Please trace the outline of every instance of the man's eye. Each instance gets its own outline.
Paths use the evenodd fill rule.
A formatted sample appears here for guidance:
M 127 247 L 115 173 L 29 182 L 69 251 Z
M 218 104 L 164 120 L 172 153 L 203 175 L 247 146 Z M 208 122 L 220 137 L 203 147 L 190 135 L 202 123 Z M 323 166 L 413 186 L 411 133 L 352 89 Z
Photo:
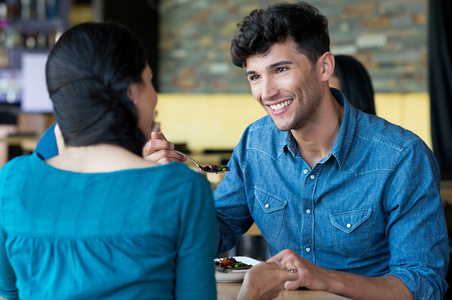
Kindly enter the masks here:
M 287 70 L 287 67 L 280 67 L 276 69 L 276 73 L 281 73 Z
M 253 75 L 249 76 L 248 80 L 249 78 L 249 81 L 254 81 L 258 79 L 259 77 L 259 75 Z

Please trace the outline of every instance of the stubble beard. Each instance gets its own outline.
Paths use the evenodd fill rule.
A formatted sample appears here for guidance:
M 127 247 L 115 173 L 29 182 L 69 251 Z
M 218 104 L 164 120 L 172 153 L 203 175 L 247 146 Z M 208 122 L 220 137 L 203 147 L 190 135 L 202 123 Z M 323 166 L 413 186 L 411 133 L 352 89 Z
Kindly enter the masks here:
M 304 128 L 314 120 L 317 118 L 320 105 L 320 98 L 317 93 L 312 93 L 309 95 L 305 93 L 301 92 L 301 99 L 298 99 L 297 103 L 293 103 L 292 105 L 297 105 L 294 112 L 291 120 L 283 124 L 273 121 L 278 130 L 283 131 L 296 130 L 300 130 Z

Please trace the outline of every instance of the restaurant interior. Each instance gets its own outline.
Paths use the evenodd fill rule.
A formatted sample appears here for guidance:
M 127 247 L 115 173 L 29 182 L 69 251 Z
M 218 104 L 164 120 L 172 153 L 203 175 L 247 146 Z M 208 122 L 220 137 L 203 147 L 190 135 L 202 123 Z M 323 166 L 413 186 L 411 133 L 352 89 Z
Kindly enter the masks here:
M 153 57 L 149 62 L 154 74 L 154 85 L 158 93 L 157 118 L 166 137 L 176 144 L 176 148 L 189 154 L 202 164 L 226 164 L 244 129 L 251 123 L 266 114 L 252 98 L 243 69 L 232 66 L 229 53 L 230 41 L 235 32 L 237 22 L 253 9 L 280 2 L 272 0 L 227 1 L 217 0 L 114 0 L 52 0 L 42 1 L 2 0 L 0 4 L 0 167 L 15 156 L 32 153 L 40 137 L 53 122 L 52 107 L 45 87 L 44 66 L 47 55 L 58 36 L 66 29 L 80 22 L 114 20 L 127 25 L 142 38 Z M 452 36 L 452 27 L 437 23 L 431 4 L 437 0 L 382 1 L 378 0 L 346 0 L 340 1 L 318 0 L 314 3 L 328 18 L 330 23 L 331 51 L 335 54 L 349 54 L 361 61 L 370 74 L 375 93 L 375 103 L 377 115 L 412 131 L 421 137 L 434 152 L 440 165 L 442 174 L 441 190 L 449 231 L 452 232 L 452 95 L 450 87 L 452 70 L 452 45 L 440 44 Z M 269 256 L 268 249 L 257 228 L 253 226 L 232 250 L 222 255 L 244 255 L 265 261 Z M 213 189 L 222 181 L 224 174 L 207 174 Z M 439 51 L 448 46 L 449 51 Z

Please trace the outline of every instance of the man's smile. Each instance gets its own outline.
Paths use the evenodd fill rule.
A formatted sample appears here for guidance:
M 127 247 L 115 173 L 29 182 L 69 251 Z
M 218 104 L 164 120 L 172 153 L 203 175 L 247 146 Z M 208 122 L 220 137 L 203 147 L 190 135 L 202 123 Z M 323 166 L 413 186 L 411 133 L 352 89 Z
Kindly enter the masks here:
M 269 105 L 271 109 L 275 112 L 279 111 L 291 104 L 293 101 L 293 99 L 289 100 L 287 100 L 283 102 L 277 104 L 271 105 Z

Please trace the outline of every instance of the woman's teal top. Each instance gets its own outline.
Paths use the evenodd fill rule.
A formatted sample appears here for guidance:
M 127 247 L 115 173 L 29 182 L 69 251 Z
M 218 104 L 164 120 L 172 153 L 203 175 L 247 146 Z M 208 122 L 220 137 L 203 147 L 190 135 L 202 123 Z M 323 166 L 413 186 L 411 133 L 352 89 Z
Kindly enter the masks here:
M 0 172 L 0 295 L 9 299 L 216 299 L 214 271 L 216 216 L 210 184 L 204 176 L 188 168 L 185 164 L 173 163 L 149 168 L 124 170 L 106 173 L 76 173 L 53 168 L 36 154 L 16 158 L 6 164 Z

